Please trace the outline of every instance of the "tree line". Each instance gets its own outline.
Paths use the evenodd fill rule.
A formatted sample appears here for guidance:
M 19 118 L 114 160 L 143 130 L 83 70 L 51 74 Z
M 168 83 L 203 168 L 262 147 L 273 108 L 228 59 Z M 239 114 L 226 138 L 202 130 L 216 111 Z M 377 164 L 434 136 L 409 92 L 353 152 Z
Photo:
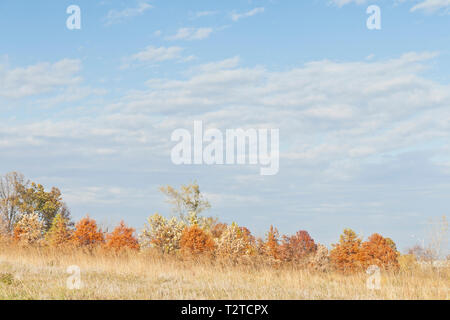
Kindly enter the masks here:
M 331 250 L 315 241 L 306 230 L 300 230 L 293 235 L 280 235 L 277 229 L 272 225 L 263 238 L 254 236 L 249 229 L 236 223 L 226 224 L 213 217 L 206 217 L 201 214 L 212 206 L 201 192 L 197 183 L 184 185 L 178 190 L 170 186 L 161 187 L 160 191 L 166 195 L 174 214 L 170 219 L 156 213 L 149 217 L 139 235 L 122 221 L 110 232 L 104 231 L 92 217 L 87 216 L 75 223 L 72 219 L 70 212 L 63 200 L 60 190 L 54 186 L 49 192 L 42 185 L 26 180 L 21 173 L 12 172 L 0 177 L 0 234 L 5 241 L 10 241 L 22 246 L 32 246 L 60 248 L 70 247 L 81 248 L 103 248 L 117 252 L 128 250 L 151 250 L 163 255 L 183 257 L 194 257 L 201 256 L 216 261 L 223 261 L 234 264 L 257 263 L 276 265 L 290 265 L 322 271 L 336 270 L 346 273 L 362 271 L 373 265 L 386 270 L 397 271 L 405 260 L 421 258 L 417 252 L 412 252 L 408 255 L 401 255 L 393 240 L 376 233 L 372 235 L 365 241 L 350 229 L 345 229 L 338 242 L 332 245 Z

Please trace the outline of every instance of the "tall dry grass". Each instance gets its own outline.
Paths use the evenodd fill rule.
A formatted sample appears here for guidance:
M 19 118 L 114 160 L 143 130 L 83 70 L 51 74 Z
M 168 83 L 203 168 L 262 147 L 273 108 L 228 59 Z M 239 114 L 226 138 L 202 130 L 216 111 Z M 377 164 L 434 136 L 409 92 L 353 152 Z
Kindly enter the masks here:
M 365 286 L 368 275 L 363 273 L 347 276 L 333 272 L 317 272 L 297 269 L 291 266 L 273 267 L 256 263 L 235 266 L 198 259 L 183 259 L 179 257 L 161 256 L 154 252 L 124 252 L 120 254 L 114 254 L 99 249 L 91 251 L 76 249 L 24 248 L 9 244 L 0 244 L 0 299 L 192 299 L 358 299 L 449 299 L 449 269 L 422 269 L 414 266 L 397 273 L 381 273 L 381 290 L 370 290 Z M 80 267 L 83 286 L 80 290 L 71 290 L 65 285 L 68 277 L 67 266 L 76 265 Z

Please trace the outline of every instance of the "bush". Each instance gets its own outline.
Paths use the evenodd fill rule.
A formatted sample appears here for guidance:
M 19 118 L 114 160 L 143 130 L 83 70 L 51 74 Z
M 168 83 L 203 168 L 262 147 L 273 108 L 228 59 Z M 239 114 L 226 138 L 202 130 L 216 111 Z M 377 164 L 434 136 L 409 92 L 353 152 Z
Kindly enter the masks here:
M 141 247 L 146 248 L 150 247 L 159 249 L 161 253 L 173 253 L 180 249 L 180 242 L 183 230 L 187 226 L 183 222 L 174 217 L 169 220 L 158 214 L 154 214 L 153 216 L 149 217 L 140 236 L 140 241 Z
M 18 222 L 16 224 L 14 228 L 14 240 L 24 245 L 31 245 L 40 244 L 42 240 L 44 231 L 44 223 L 40 219 L 38 213 L 32 213 L 30 214 L 26 214 L 22 215 Z
M 290 237 L 284 236 L 282 242 L 280 249 L 280 256 L 283 261 L 299 263 L 307 263 L 307 258 L 317 250 L 317 246 L 314 242 L 307 231 L 298 231 L 296 234 Z
M 76 224 L 74 232 L 72 238 L 73 243 L 77 246 L 88 247 L 92 247 L 104 243 L 104 235 L 101 229 L 98 229 L 96 221 L 94 219 L 90 219 L 88 215 L 87 217 L 82 219 Z
M 212 253 L 215 248 L 215 243 L 211 236 L 202 229 L 197 225 L 192 225 L 194 226 L 187 227 L 183 230 L 182 235 L 180 241 L 181 250 L 185 253 L 194 254 L 194 255 L 208 253 Z
M 327 247 L 323 245 L 319 244 L 316 246 L 316 250 L 313 254 L 309 259 L 309 267 L 313 269 L 314 270 L 324 272 L 330 270 L 330 262 L 329 253 Z
M 330 253 L 330 258 L 331 262 L 336 269 L 342 272 L 347 273 L 358 271 L 362 269 L 360 258 L 361 240 L 352 229 L 345 229 L 343 233 L 340 237 L 339 243 L 333 244 L 333 248 Z
M 254 240 L 250 233 L 248 229 L 244 227 L 239 227 L 235 222 L 229 226 L 223 231 L 221 236 L 216 242 L 216 256 L 220 258 L 224 258 L 229 260 L 234 263 L 238 261 L 242 257 L 246 255 L 250 255 L 254 253 L 253 244 Z
M 125 225 L 124 221 L 121 221 L 119 225 L 114 229 L 112 233 L 108 234 L 106 238 L 106 247 L 113 250 L 118 251 L 126 248 L 130 249 L 139 250 L 139 245 L 137 240 L 134 236 L 135 229 L 129 228 Z
M 397 252 L 392 248 L 392 244 L 380 235 L 375 233 L 369 237 L 368 241 L 362 243 L 360 254 L 361 263 L 364 268 L 367 268 L 372 265 L 375 265 L 383 269 L 396 270 L 400 267 L 397 260 Z
M 216 223 L 211 229 L 211 233 L 213 237 L 213 238 L 217 238 L 217 239 L 221 238 L 221 237 L 224 232 L 228 227 L 228 225 L 224 223 Z
M 70 222 L 68 218 L 66 218 L 61 214 L 57 214 L 54 219 L 50 228 L 45 237 L 46 241 L 50 246 L 55 247 L 59 247 L 65 245 L 69 243 L 72 236 L 73 231 L 69 228 Z

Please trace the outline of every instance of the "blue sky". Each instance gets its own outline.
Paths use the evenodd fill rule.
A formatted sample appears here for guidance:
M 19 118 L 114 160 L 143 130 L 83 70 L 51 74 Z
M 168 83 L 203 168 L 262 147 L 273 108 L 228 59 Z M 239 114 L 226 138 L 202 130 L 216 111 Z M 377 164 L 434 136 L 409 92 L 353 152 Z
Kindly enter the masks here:
M 349 227 L 366 237 L 375 232 L 394 238 L 401 250 L 424 237 L 428 220 L 448 213 L 450 194 L 450 0 L 200 1 L 46 1 L 5 0 L 0 3 L 0 113 L 3 124 L 0 128 L 0 172 L 20 171 L 32 180 L 60 188 L 76 220 L 88 213 L 110 227 L 122 218 L 139 230 L 148 216 L 156 211 L 170 216 L 170 209 L 156 189 L 163 184 L 178 186 L 196 179 L 213 204 L 210 214 L 228 222 L 236 221 L 261 235 L 274 223 L 283 234 L 305 229 L 318 241 L 328 245 L 337 240 L 344 227 Z M 193 120 L 203 120 L 206 126 L 220 128 L 279 128 L 281 149 L 280 172 L 275 176 L 259 176 L 259 166 L 176 166 L 170 161 L 171 132 L 179 127 L 192 130 Z M 66 8 L 74 3 L 81 8 L 81 30 L 68 30 Z M 381 30 L 368 30 L 366 8 L 374 3 L 381 8 Z

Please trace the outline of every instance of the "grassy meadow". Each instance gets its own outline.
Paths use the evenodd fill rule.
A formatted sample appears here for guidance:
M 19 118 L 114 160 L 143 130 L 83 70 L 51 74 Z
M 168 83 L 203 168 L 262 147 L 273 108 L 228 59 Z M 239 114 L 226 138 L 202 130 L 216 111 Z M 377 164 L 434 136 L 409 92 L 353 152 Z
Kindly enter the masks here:
M 100 250 L 93 252 L 78 249 L 56 250 L 49 248 L 24 248 L 9 244 L 0 246 L 0 299 L 141 299 L 148 300 L 171 299 L 344 299 L 449 299 L 450 268 L 438 269 L 414 267 L 396 272 L 381 272 L 380 290 L 369 290 L 366 285 L 369 275 L 362 273 L 349 275 L 333 272 L 322 272 L 298 269 L 287 266 L 273 266 L 253 264 L 235 266 L 204 260 L 183 259 L 179 257 L 161 256 L 152 252 L 139 252 L 131 251 L 119 254 L 113 254 Z M 67 272 L 67 268 L 73 265 L 79 266 L 81 272 L 80 277 L 82 285 L 80 289 L 68 289 L 67 280 L 71 275 Z

